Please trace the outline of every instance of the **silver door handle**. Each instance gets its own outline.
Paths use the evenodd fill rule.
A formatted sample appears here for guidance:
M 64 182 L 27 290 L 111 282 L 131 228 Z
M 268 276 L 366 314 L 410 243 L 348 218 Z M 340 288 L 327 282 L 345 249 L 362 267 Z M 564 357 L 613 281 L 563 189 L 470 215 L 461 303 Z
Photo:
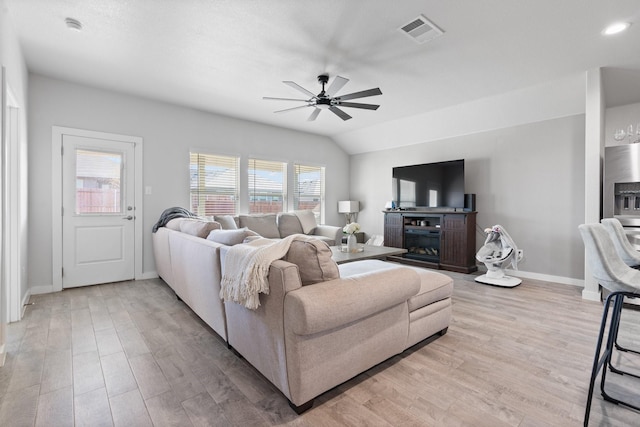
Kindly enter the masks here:
M 121 218 L 123 219 L 130 220 L 133 220 L 134 217 L 130 215 L 125 217 Z

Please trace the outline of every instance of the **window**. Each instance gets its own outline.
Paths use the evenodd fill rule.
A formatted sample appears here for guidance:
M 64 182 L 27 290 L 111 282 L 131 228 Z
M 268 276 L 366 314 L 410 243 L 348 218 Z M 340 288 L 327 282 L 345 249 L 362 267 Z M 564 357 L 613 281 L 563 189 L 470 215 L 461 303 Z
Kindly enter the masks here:
M 76 149 L 76 214 L 103 213 L 121 213 L 121 197 L 120 186 L 122 179 L 122 169 L 123 157 L 122 153 L 108 152 L 80 149 Z
M 249 213 L 276 213 L 285 211 L 286 201 L 286 163 L 253 159 L 249 159 L 248 168 Z
M 323 223 L 324 209 L 324 205 L 325 167 L 311 166 L 295 164 L 294 167 L 295 180 L 294 185 L 294 210 L 311 210 L 315 213 L 316 220 L 319 224 Z
M 239 177 L 239 157 L 234 157 L 194 153 L 190 153 L 190 188 L 191 210 L 198 215 L 207 216 L 224 214 L 235 215 L 238 209 Z

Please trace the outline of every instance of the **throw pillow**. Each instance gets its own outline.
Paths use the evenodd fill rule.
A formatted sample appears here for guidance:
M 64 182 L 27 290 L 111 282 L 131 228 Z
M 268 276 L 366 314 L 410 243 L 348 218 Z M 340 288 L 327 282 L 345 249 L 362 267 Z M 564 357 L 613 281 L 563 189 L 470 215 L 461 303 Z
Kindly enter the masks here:
M 224 245 L 231 246 L 242 243 L 247 237 L 257 235 L 254 232 L 245 228 L 230 230 L 212 230 L 207 237 L 207 239 Z
M 279 213 L 277 218 L 279 233 L 280 231 L 280 237 L 284 238 L 290 235 L 297 234 L 303 234 L 302 226 L 296 214 L 292 213 Z
M 299 219 L 303 230 L 304 234 L 311 234 L 315 229 L 317 225 L 316 219 L 314 213 L 310 210 L 304 210 L 300 211 L 295 211 L 295 213 Z
M 216 230 L 221 228 L 220 223 L 213 221 L 204 221 L 196 219 L 189 219 L 180 223 L 180 231 L 184 233 L 203 238 L 206 238 L 212 230 Z
M 246 227 L 251 230 L 266 238 L 280 238 L 280 233 L 278 229 L 276 218 L 277 218 L 276 214 L 256 214 L 252 215 L 239 215 L 240 227 Z
M 231 230 L 238 229 L 237 223 L 233 217 L 234 216 L 228 215 L 214 215 L 214 220 L 220 223 L 223 230 Z
M 340 277 L 338 266 L 332 258 L 332 252 L 327 243 L 310 237 L 308 240 L 294 240 L 291 244 L 289 250 L 283 259 L 298 266 L 301 281 L 303 286 L 335 279 Z

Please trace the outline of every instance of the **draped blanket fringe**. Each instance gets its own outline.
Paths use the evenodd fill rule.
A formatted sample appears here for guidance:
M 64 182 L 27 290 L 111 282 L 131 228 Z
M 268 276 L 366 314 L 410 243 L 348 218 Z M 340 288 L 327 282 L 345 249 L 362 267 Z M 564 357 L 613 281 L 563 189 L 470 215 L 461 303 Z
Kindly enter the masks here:
M 244 244 L 233 245 L 226 254 L 224 265 L 224 272 L 221 283 L 220 298 L 226 302 L 231 301 L 238 303 L 249 309 L 255 310 L 260 306 L 259 293 L 269 294 L 268 273 L 272 262 L 285 256 L 293 240 L 309 240 L 306 236 L 297 234 L 286 237 L 278 241 L 266 244 L 264 239 L 260 239 Z

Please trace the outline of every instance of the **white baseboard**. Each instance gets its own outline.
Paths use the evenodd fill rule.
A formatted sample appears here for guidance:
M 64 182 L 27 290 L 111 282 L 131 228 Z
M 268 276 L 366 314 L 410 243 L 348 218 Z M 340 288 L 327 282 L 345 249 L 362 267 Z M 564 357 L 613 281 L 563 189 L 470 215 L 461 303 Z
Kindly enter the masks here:
M 529 272 L 518 270 L 504 270 L 508 275 L 523 278 L 557 283 L 567 285 L 582 287 L 584 288 L 584 279 L 567 278 L 569 277 L 551 275 L 543 274 L 539 273 Z
M 582 291 L 582 298 L 586 300 L 595 301 L 601 301 L 601 292 L 599 291 L 587 291 L 586 289 Z
M 44 294 L 56 292 L 53 285 L 41 285 L 37 286 L 31 286 L 27 292 L 27 294 L 23 300 L 23 308 L 26 303 L 28 303 L 29 296 L 33 295 Z M 136 278 L 136 280 L 144 280 L 157 278 L 159 277 L 156 271 L 151 271 L 143 273 L 141 277 Z
M 517 277 L 543 281 L 557 283 L 567 285 L 576 286 L 584 288 L 584 280 L 580 279 L 570 278 L 562 276 L 549 275 L 540 273 L 530 272 L 520 270 L 516 270 L 506 269 L 505 272 L 507 275 Z M 478 271 L 482 273 L 487 273 L 487 268 L 483 265 L 478 266 Z
M 151 271 L 147 272 L 144 272 L 141 277 L 135 279 L 140 280 L 145 280 L 149 279 L 158 278 L 159 277 L 156 271 Z
M 30 293 L 33 295 L 50 293 L 54 292 L 54 290 L 53 285 L 42 285 L 40 286 L 32 286 L 30 289 Z

